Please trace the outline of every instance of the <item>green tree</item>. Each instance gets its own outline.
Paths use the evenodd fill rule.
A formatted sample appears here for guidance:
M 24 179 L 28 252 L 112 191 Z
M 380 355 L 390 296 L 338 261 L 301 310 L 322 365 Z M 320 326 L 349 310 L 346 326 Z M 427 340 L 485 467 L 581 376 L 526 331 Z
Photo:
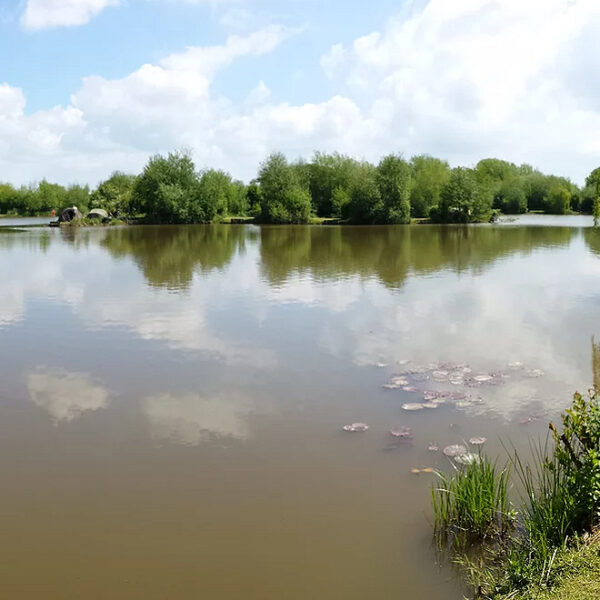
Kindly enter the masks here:
M 165 157 L 157 155 L 150 159 L 143 172 L 136 180 L 132 196 L 132 211 L 145 214 L 150 221 L 158 223 L 186 223 L 202 221 L 207 217 L 198 205 L 192 212 L 189 205 L 200 200 L 198 191 L 199 183 L 193 162 L 189 154 L 182 152 L 174 152 Z
M 337 153 L 329 154 L 315 152 L 310 167 L 310 189 L 312 206 L 318 215 L 324 217 L 340 217 L 343 196 L 349 197 L 350 190 L 360 168 L 358 162 L 346 156 Z M 334 200 L 334 193 L 338 189 L 336 198 Z
M 460 167 L 452 170 L 449 180 L 441 191 L 439 210 L 436 215 L 436 219 L 445 222 L 456 222 L 461 223 L 485 221 L 490 218 L 493 198 L 492 190 L 483 182 L 479 180 L 474 170 Z
M 346 207 L 350 200 L 350 194 L 349 190 L 343 187 L 339 186 L 333 190 L 331 197 L 331 216 L 339 217 L 346 211 Z
M 90 201 L 91 208 L 102 208 L 110 214 L 114 216 L 131 214 L 131 203 L 133 191 L 136 181 L 136 176 L 116 171 L 106 180 L 99 184 L 98 188 L 91 194 Z
M 519 214 L 527 212 L 527 199 L 526 190 L 522 178 L 515 177 L 505 180 L 501 185 L 496 200 L 496 206 L 503 212 L 509 214 Z
M 594 219 L 594 223 L 595 227 L 598 227 L 600 220 L 600 166 L 599 168 L 594 169 L 586 179 L 586 188 L 589 188 L 591 192 L 590 194 L 591 198 L 592 212 Z
M 384 207 L 379 186 L 378 175 L 377 169 L 372 165 L 364 163 L 362 166 L 360 175 L 354 183 L 350 192 L 350 197 L 348 202 L 345 206 L 345 212 L 344 216 L 352 223 L 361 224 L 372 224 L 380 222 Z
M 382 204 L 381 212 L 377 217 L 377 221 L 381 223 L 405 224 L 410 222 L 410 165 L 399 156 L 395 155 L 388 155 L 381 160 L 377 168 L 377 178 Z
M 262 196 L 260 186 L 257 180 L 252 180 L 247 187 L 246 192 L 246 201 L 248 209 L 248 214 L 251 216 L 256 217 L 260 216 L 261 212 L 262 202 Z
M 245 184 L 242 181 L 236 180 L 231 183 L 229 200 L 228 201 L 228 214 L 230 215 L 243 216 L 248 214 L 248 208 L 247 189 Z
M 280 153 L 272 153 L 261 165 L 258 180 L 260 185 L 261 207 L 261 219 L 267 223 L 308 223 L 310 216 L 311 206 L 309 192 L 301 186 L 296 170 L 287 161 L 284 155 Z
M 440 205 L 440 193 L 442 188 L 448 180 L 450 173 L 450 168 L 447 162 L 427 155 L 414 156 L 411 160 L 411 190 L 410 195 L 411 215 L 414 217 L 428 217 L 432 207 Z
M 549 191 L 546 200 L 546 212 L 553 214 L 567 214 L 570 209 L 571 194 L 569 190 L 566 186 L 559 184 L 554 184 Z
M 500 159 L 490 158 L 480 160 L 476 166 L 477 175 L 482 178 L 495 182 L 502 182 L 512 178 L 519 174 L 519 169 L 515 164 Z
M 233 196 L 232 180 L 230 175 L 220 170 L 208 169 L 202 173 L 197 190 L 192 196 L 194 201 L 190 203 L 190 211 L 193 215 L 192 222 L 206 222 L 226 216 L 229 206 L 232 202 Z

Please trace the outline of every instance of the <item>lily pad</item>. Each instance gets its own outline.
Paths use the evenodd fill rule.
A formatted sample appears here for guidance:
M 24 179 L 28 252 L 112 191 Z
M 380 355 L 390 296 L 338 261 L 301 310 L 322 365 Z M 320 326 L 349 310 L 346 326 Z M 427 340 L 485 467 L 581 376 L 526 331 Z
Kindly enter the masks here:
M 363 432 L 368 430 L 370 428 L 364 423 L 354 423 L 349 425 L 345 425 L 343 428 L 344 431 L 353 432 Z
M 539 369 L 529 369 L 531 370 L 527 370 L 525 374 L 527 377 L 534 378 L 542 377 L 545 374 L 543 370 Z
M 405 386 L 401 388 L 403 391 L 411 393 L 417 393 L 420 391 L 419 388 L 412 386 Z
M 429 380 L 429 375 L 426 373 L 416 372 L 411 374 L 413 381 L 418 382 L 423 382 Z
M 462 445 L 456 444 L 447 446 L 443 449 L 443 453 L 447 456 L 453 458 L 459 456 L 464 455 L 468 453 L 467 448 Z
M 435 370 L 437 371 L 433 371 L 431 375 L 433 379 L 439 382 L 442 382 L 447 380 L 448 378 L 449 372 L 444 370 Z
M 458 463 L 463 465 L 467 465 L 475 463 L 481 460 L 479 454 L 469 453 L 458 455 L 452 458 Z
M 482 375 L 477 375 L 473 377 L 473 380 L 479 383 L 485 383 L 489 382 L 494 378 L 490 375 L 486 374 L 480 374 Z
M 391 435 L 397 438 L 410 438 L 412 435 L 412 428 L 404 426 L 400 426 L 390 430 Z
M 440 403 L 436 401 L 437 402 L 426 402 L 422 403 L 422 407 L 428 409 L 435 409 L 439 407 L 440 405 Z
M 464 385 L 465 381 L 463 377 L 453 377 L 448 379 L 450 384 L 458 386 L 459 385 Z
M 469 443 L 472 445 L 480 445 L 484 444 L 487 440 L 487 438 L 483 437 L 473 437 L 469 439 Z
M 406 411 L 415 411 L 422 410 L 425 406 L 421 403 L 406 403 L 402 405 L 402 409 Z
M 463 401 L 458 401 L 455 403 L 455 407 L 460 409 L 467 408 L 471 406 L 472 406 L 472 402 L 469 400 L 461 400 Z

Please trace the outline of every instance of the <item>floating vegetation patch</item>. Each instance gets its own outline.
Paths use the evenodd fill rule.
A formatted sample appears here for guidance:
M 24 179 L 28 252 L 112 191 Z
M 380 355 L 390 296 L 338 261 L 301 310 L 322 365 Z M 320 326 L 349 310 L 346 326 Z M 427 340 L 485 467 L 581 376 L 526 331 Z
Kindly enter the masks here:
M 347 425 L 343 426 L 343 430 L 349 432 L 363 432 L 367 431 L 369 428 L 368 424 L 362 423 L 354 423 Z
M 447 446 L 443 449 L 443 454 L 451 458 L 454 458 L 461 455 L 467 454 L 468 450 L 464 445 L 455 444 Z
M 472 445 L 483 445 L 487 440 L 487 438 L 483 437 L 471 437 L 468 442 Z
M 394 428 L 390 430 L 390 434 L 394 437 L 399 438 L 404 438 L 408 439 L 412 438 L 412 428 L 404 426 L 400 426 Z
M 465 454 L 461 454 L 454 457 L 454 461 L 459 464 L 464 465 L 469 465 L 479 461 L 481 457 L 477 454 L 473 453 L 467 453 Z

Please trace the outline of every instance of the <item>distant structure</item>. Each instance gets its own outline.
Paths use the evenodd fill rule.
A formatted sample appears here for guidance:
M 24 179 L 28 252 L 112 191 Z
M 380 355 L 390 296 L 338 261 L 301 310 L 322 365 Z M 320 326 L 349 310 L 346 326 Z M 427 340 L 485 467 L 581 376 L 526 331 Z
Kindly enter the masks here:
M 70 222 L 75 220 L 79 220 L 83 218 L 82 214 L 77 207 L 78 206 L 73 206 L 62 211 L 58 219 L 58 223 L 65 222 Z
M 91 210 L 86 217 L 88 219 L 95 219 L 103 221 L 107 221 L 109 220 L 109 216 L 107 212 L 106 211 L 102 209 L 97 208 Z

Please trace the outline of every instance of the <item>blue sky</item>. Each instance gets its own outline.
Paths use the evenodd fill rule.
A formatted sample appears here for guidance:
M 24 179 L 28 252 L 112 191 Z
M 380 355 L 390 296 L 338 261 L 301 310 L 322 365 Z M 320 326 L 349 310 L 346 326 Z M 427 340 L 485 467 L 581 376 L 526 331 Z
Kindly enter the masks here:
M 225 6 L 154 0 L 129 0 L 118 6 L 108 7 L 83 27 L 60 27 L 31 31 L 19 25 L 24 10 L 22 0 L 4 0 L 11 8 L 3 8 L 0 35 L 0 72 L 2 80 L 22 88 L 28 99 L 28 112 L 68 102 L 70 93 L 78 88 L 83 77 L 94 73 L 109 78 L 122 78 L 146 62 L 154 62 L 166 55 L 180 51 L 188 46 L 207 46 L 220 44 L 232 33 L 247 33 L 276 22 L 302 31 L 280 48 L 276 57 L 267 56 L 235 66 L 219 77 L 216 89 L 238 99 L 260 79 L 268 80 L 270 88 L 284 100 L 299 102 L 323 99 L 327 93 L 326 80 L 315 66 L 333 43 L 351 41 L 364 33 L 381 27 L 389 16 L 397 12 L 399 3 L 388 0 L 375 1 L 369 11 L 364 11 L 364 3 L 359 0 L 349 0 L 344 3 L 324 3 L 317 0 L 274 1 L 256 0 L 246 3 L 226 2 Z
M 289 157 L 310 156 L 313 150 L 339 151 L 372 161 L 389 152 L 435 154 L 455 164 L 472 164 L 485 156 L 498 156 L 569 176 L 580 184 L 590 170 L 600 164 L 600 91 L 589 83 L 600 76 L 600 6 L 592 0 L 471 0 L 365 1 L 268 0 L 3 0 L 0 10 L 0 179 L 24 184 L 45 177 L 63 182 L 76 181 L 94 184 L 115 169 L 138 171 L 151 154 L 184 147 L 191 150 L 199 167 L 212 166 L 227 169 L 237 177 L 249 179 L 266 153 L 282 149 Z

